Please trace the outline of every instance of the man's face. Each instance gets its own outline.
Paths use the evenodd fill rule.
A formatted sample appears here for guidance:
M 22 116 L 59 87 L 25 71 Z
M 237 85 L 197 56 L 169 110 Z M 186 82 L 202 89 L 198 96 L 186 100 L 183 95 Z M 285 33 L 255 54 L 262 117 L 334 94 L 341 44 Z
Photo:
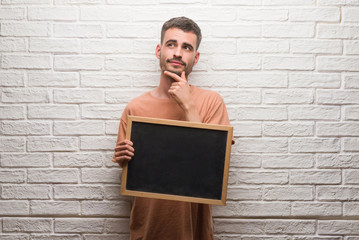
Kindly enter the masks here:
M 199 56 L 199 52 L 197 52 L 196 47 L 197 36 L 192 32 L 185 32 L 177 28 L 169 28 L 165 33 L 164 38 L 162 44 L 157 45 L 156 50 L 156 55 L 159 60 L 160 58 L 160 66 L 162 71 L 167 71 L 175 73 L 180 76 L 183 71 L 185 71 L 186 77 L 190 74 L 194 65 L 198 62 Z

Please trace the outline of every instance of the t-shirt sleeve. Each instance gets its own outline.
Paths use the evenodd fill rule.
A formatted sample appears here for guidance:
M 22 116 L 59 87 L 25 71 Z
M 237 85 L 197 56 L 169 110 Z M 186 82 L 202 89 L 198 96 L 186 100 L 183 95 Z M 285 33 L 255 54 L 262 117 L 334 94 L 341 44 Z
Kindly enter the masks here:
M 126 107 L 122 114 L 119 126 L 117 139 L 116 144 L 117 147 L 117 144 L 125 139 L 126 139 L 127 120 L 128 111 L 128 107 Z M 115 162 L 113 158 L 112 160 L 114 162 Z
M 212 101 L 211 100 L 208 109 L 209 109 L 204 119 L 204 123 L 213 124 L 226 125 L 230 125 L 228 114 L 225 104 L 222 98 L 219 94 L 216 94 Z

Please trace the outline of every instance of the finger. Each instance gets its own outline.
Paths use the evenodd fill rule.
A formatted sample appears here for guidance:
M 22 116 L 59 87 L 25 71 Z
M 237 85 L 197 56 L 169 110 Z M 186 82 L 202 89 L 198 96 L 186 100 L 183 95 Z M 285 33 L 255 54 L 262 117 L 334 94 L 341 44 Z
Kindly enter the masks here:
M 133 142 L 127 139 L 124 140 L 118 143 L 120 144 L 117 145 L 128 145 L 133 146 Z
M 126 145 L 119 145 L 121 146 L 117 146 L 115 149 L 115 152 L 118 152 L 126 150 L 132 152 L 134 152 L 134 148 L 132 146 Z
M 182 71 L 181 78 L 186 80 L 186 76 L 185 71 Z
M 184 79 L 179 76 L 176 74 L 168 71 L 164 71 L 164 74 L 170 77 L 179 82 L 186 82 L 185 77 Z
M 115 152 L 114 156 L 116 157 L 120 157 L 124 156 L 133 157 L 134 155 L 134 153 L 128 150 L 122 150 L 124 151 Z

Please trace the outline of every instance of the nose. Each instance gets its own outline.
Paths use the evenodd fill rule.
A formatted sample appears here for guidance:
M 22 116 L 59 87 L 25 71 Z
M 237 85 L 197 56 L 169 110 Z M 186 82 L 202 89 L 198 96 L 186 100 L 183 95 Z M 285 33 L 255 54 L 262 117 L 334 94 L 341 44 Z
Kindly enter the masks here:
M 177 47 L 174 52 L 174 57 L 181 58 L 182 58 L 182 48 L 181 47 Z

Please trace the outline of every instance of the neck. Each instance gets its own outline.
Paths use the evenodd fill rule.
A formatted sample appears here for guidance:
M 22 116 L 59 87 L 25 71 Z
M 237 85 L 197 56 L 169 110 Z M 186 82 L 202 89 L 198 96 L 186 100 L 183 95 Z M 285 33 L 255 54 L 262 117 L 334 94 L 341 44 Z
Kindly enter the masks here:
M 169 88 L 170 90 L 171 84 L 172 84 L 174 80 L 171 78 L 163 74 L 163 72 L 161 72 L 160 82 L 159 86 L 158 86 L 150 92 L 155 97 L 164 99 L 168 99 L 172 97 L 168 94 L 168 92 Z

